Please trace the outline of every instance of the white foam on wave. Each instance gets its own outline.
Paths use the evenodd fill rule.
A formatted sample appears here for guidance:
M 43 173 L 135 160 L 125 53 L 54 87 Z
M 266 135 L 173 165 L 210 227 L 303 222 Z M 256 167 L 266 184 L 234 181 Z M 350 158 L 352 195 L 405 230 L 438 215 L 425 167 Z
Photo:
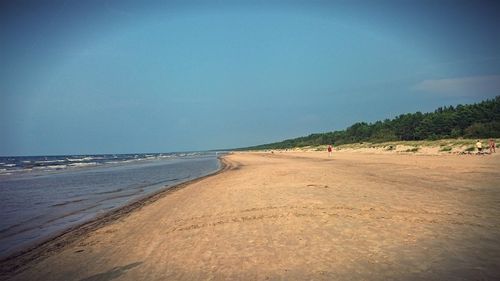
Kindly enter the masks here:
M 53 170 L 64 169 L 68 166 L 64 165 L 48 165 L 46 166 L 34 167 L 35 169 L 40 170 Z
M 158 158 L 162 159 L 176 157 L 173 155 L 162 155 L 158 157 Z
M 2 166 L 7 167 L 14 167 L 17 165 L 15 164 L 5 164 Z
M 95 166 L 99 164 L 96 162 L 81 162 L 79 163 L 73 163 L 69 164 L 69 166 L 74 167 L 78 167 Z
M 97 158 L 89 157 L 85 157 L 83 158 L 67 158 L 67 161 L 74 162 L 89 161 L 94 159 L 98 159 Z
M 59 163 L 64 162 L 67 160 L 57 159 L 55 160 L 47 160 L 35 161 L 36 164 L 53 163 Z
M 121 163 L 123 162 L 117 161 L 109 161 L 104 163 L 109 164 L 116 164 Z

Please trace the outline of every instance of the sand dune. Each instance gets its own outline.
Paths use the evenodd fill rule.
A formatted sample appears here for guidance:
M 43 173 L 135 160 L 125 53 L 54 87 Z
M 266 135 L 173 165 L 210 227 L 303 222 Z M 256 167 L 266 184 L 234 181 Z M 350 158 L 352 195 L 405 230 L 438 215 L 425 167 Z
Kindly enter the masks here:
M 152 200 L 131 212 L 125 212 L 86 231 L 68 237 L 61 247 L 52 246 L 50 254 L 37 256 L 11 273 L 11 280 L 303 280 L 487 280 L 500 279 L 500 179 L 498 155 L 482 156 L 443 155 L 439 156 L 347 153 L 338 153 L 330 158 L 323 152 L 290 152 L 286 153 L 238 153 L 226 156 L 226 169 L 221 173 L 195 182 Z M 12 260 L 3 263 L 4 272 L 16 262 Z

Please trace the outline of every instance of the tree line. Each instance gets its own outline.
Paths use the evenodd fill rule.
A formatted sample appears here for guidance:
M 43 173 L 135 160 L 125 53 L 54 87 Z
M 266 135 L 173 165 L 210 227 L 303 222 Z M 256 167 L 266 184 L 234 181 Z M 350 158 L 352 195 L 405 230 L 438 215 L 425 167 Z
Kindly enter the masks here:
M 344 130 L 322 133 L 317 133 L 307 136 L 290 139 L 279 142 L 249 147 L 242 149 L 281 149 L 297 147 L 332 144 L 336 145 L 363 142 L 382 142 L 404 140 L 432 140 L 448 138 L 500 138 L 500 96 L 474 104 L 438 107 L 434 112 L 424 113 L 418 112 L 414 113 L 402 114 L 394 118 L 372 123 L 360 122 L 354 124 Z

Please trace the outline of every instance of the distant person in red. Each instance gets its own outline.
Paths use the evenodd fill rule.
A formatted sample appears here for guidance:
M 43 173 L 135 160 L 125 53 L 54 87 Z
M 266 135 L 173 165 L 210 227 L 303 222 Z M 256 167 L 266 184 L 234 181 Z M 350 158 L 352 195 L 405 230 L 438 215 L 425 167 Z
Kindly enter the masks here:
M 492 153 L 496 153 L 496 144 L 494 139 L 489 139 L 489 150 L 490 154 Z
M 329 155 L 330 158 L 332 154 L 332 145 L 328 145 L 328 148 L 327 148 Z

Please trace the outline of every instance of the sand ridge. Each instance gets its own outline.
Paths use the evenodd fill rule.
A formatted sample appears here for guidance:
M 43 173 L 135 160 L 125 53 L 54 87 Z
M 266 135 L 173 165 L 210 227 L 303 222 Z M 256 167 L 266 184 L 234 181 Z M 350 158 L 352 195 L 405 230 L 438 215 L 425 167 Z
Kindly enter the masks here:
M 371 155 L 356 153 L 338 153 L 330 158 L 323 152 L 292 152 L 288 153 L 237 153 L 224 157 L 227 164 L 224 172 L 192 183 L 87 233 L 50 255 L 28 263 L 10 280 L 271 280 L 389 280 L 455 280 L 498 279 L 500 275 L 497 266 L 500 262 L 500 176 L 498 172 L 500 158 L 495 155 L 484 157 L 457 156 Z

